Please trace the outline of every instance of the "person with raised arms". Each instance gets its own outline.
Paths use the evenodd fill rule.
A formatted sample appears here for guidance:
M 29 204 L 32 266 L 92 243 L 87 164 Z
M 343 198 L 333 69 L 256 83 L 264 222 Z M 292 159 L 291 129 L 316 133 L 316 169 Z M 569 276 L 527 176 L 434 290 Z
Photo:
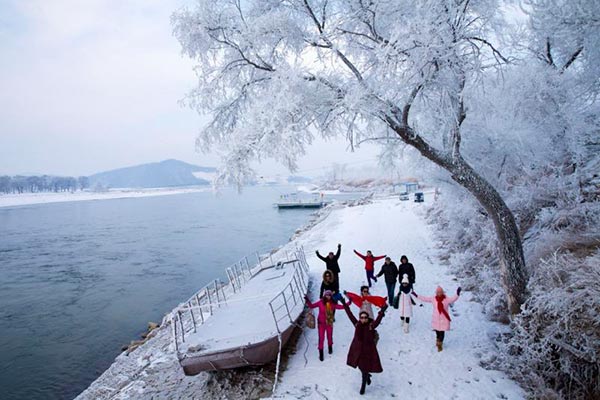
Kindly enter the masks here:
M 439 353 L 443 350 L 443 343 L 445 335 L 445 332 L 450 330 L 451 318 L 449 314 L 449 305 L 455 302 L 459 297 L 462 289 L 459 287 L 456 292 L 456 295 L 451 297 L 446 296 L 445 292 L 441 286 L 438 286 L 435 291 L 435 297 L 418 296 L 413 290 L 412 294 L 420 300 L 424 302 L 433 303 L 432 328 L 436 333 L 436 346 Z
M 327 257 L 323 257 L 317 249 L 316 254 L 318 258 L 325 262 L 326 266 L 326 270 L 331 271 L 334 275 L 335 281 L 339 282 L 339 278 L 340 268 L 338 262 L 339 258 L 341 254 L 341 244 L 338 243 L 337 248 L 337 253 L 329 252 Z
M 379 312 L 376 320 L 373 320 L 366 311 L 360 311 L 358 320 L 352 313 L 348 305 L 344 302 L 344 308 L 355 329 L 354 335 L 347 356 L 347 365 L 360 370 L 362 379 L 359 394 L 365 394 L 366 386 L 371 384 L 371 373 L 379 373 L 383 371 L 376 345 L 378 336 L 376 329 L 384 316 L 387 305 L 385 303 Z
M 341 309 L 345 306 L 338 304 L 336 304 L 333 299 L 333 293 L 329 290 L 325 290 L 321 299 L 314 303 L 311 302 L 307 295 L 305 298 L 306 304 L 312 309 L 317 308 L 319 309 L 317 318 L 318 336 L 318 343 L 319 357 L 320 361 L 324 361 L 324 346 L 325 334 L 327 335 L 328 349 L 328 353 L 332 355 L 333 349 L 333 335 L 334 313 L 335 309 Z
M 360 253 L 354 249 L 354 253 L 365 261 L 365 268 L 368 285 L 370 288 L 372 285 L 370 280 L 377 282 L 377 278 L 374 275 L 374 262 L 387 256 L 386 255 L 378 256 L 373 256 L 372 252 L 368 249 L 366 256 Z

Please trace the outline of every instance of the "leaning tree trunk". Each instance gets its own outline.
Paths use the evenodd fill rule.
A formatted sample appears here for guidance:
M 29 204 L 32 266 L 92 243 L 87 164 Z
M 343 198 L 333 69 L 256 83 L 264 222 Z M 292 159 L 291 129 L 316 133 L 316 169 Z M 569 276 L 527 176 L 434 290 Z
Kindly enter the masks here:
M 452 157 L 442 154 L 426 142 L 401 120 L 407 121 L 407 109 L 404 110 L 404 118 L 397 118 L 402 113 L 397 109 L 391 106 L 392 114 L 383 114 L 383 118 L 392 129 L 400 136 L 403 141 L 418 150 L 421 154 L 449 172 L 453 180 L 469 191 L 485 209 L 494 223 L 497 238 L 499 243 L 500 269 L 503 286 L 507 295 L 508 311 L 513 315 L 520 312 L 520 308 L 526 297 L 526 288 L 528 280 L 520 235 L 513 214 L 494 187 L 474 170 L 457 152 Z
M 524 302 L 526 295 L 527 275 L 523 252 L 522 244 L 518 228 L 512 213 L 500 195 L 490 183 L 478 174 L 474 170 L 460 155 L 454 159 L 449 169 L 452 179 L 469 191 L 485 209 L 493 221 L 499 244 L 500 261 L 502 282 L 507 294 L 508 306 L 510 314 L 516 314 L 520 312 L 520 306 Z

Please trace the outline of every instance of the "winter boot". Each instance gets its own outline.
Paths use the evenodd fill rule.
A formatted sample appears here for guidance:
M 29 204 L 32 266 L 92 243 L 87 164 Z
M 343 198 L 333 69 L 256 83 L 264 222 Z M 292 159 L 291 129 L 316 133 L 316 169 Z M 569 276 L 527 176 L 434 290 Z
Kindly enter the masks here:
M 368 374 L 366 373 L 362 373 L 362 380 L 361 387 L 359 392 L 362 396 L 365 392 L 365 391 L 368 379 Z
M 320 349 L 319 352 L 319 357 L 320 361 L 324 361 L 324 353 L 322 349 Z
M 404 333 L 408 333 L 409 331 L 409 325 L 408 323 L 404 323 Z
M 443 342 L 439 340 L 436 340 L 436 344 L 438 352 L 441 352 L 443 349 Z
M 332 345 L 329 345 L 328 348 L 328 354 L 332 354 L 333 350 L 333 349 Z
M 369 385 L 371 384 L 371 375 L 369 372 L 367 375 L 367 381 L 366 379 L 367 385 Z

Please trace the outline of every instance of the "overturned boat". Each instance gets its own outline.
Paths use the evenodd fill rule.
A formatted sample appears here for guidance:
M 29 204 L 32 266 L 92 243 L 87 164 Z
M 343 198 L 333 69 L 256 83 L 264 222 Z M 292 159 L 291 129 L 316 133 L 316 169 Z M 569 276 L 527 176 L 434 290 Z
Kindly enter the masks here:
M 179 361 L 186 375 L 194 375 L 204 371 L 263 365 L 275 360 L 289 339 L 304 308 L 304 298 L 308 289 L 308 265 L 302 249 L 298 249 L 285 259 L 275 262 L 271 259 L 263 260 L 257 255 L 257 264 L 252 268 L 247 257 L 227 270 L 228 283 L 224 284 L 217 280 L 206 286 L 173 311 L 171 318 L 173 338 Z

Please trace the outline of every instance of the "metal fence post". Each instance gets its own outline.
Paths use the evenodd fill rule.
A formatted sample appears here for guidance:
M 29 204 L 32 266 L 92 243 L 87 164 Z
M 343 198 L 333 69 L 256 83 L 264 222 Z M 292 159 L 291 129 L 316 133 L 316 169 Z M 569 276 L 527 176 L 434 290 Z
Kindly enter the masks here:
M 250 270 L 250 266 L 247 256 L 243 259 L 245 259 L 246 266 L 246 270 L 248 271 Z M 247 278 L 245 274 L 244 277 L 244 281 L 247 281 Z
M 290 310 L 288 306 L 287 299 L 285 295 L 285 287 L 284 290 L 282 292 L 282 296 L 284 300 L 284 302 L 288 317 L 290 321 L 290 323 L 293 323 L 290 313 Z
M 205 289 L 205 292 L 208 298 L 209 306 L 209 310 L 211 315 L 213 315 L 212 300 L 210 295 L 210 291 L 207 286 Z
M 214 283 L 214 287 L 215 293 L 217 300 L 217 305 L 220 309 L 221 305 L 221 301 L 220 300 L 218 291 L 217 280 L 215 279 Z
M 183 321 L 182 322 L 181 313 L 179 309 L 177 312 L 177 313 L 180 325 L 181 330 L 182 342 L 183 343 L 185 343 L 185 337 Z
M 220 282 L 219 281 L 220 285 L 221 292 L 223 299 L 223 303 L 227 304 L 227 300 L 224 290 L 224 286 L 226 285 L 224 285 Z
M 204 323 L 204 320 L 202 308 L 198 294 L 195 295 L 197 302 L 200 313 L 200 315 L 202 323 Z
M 229 281 L 233 289 L 234 293 L 236 293 L 237 292 L 235 283 L 232 277 L 232 275 L 231 268 L 227 268 L 226 271 Z
M 178 344 L 177 333 L 176 314 L 173 314 L 172 320 L 173 332 L 173 333 L 175 344 L 176 353 L 178 353 Z
M 276 327 L 278 333 L 282 333 L 281 332 L 279 328 L 277 319 L 272 305 L 272 302 L 269 302 L 269 306 L 270 306 L 273 317 Z
M 302 298 L 302 290 L 298 282 L 296 274 L 295 273 L 293 279 L 295 283 L 298 290 L 298 294 L 300 299 Z
M 198 331 L 197 330 L 196 326 L 196 322 L 192 307 L 192 304 L 190 300 L 188 303 L 188 305 L 190 313 L 193 323 L 194 332 Z
M 234 264 L 235 276 L 237 280 L 238 284 L 238 285 L 241 289 L 241 281 L 239 275 L 239 269 L 238 264 Z

